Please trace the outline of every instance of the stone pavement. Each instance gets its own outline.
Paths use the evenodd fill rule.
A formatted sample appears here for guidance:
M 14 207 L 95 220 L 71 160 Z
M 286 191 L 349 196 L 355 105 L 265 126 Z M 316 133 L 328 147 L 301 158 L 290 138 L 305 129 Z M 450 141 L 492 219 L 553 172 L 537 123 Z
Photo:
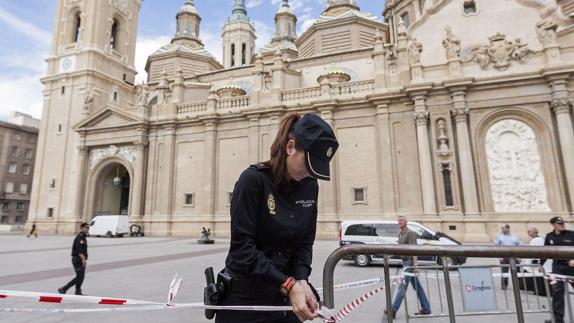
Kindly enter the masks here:
M 204 284 L 203 269 L 211 265 L 217 270 L 223 267 L 229 241 L 218 239 L 215 245 L 197 245 L 195 239 L 147 237 L 114 239 L 98 238 L 89 238 L 89 257 L 87 273 L 83 289 L 85 294 L 99 296 L 165 302 L 169 285 L 176 272 L 185 279 L 176 302 L 201 302 Z M 0 235 L 0 289 L 27 291 L 53 292 L 74 276 L 69 254 L 73 236 L 41 236 L 37 239 L 27 239 L 23 235 Z M 89 322 L 209 322 L 204 318 L 202 310 L 178 309 L 165 311 L 127 312 L 72 314 L 44 314 L 0 313 L 0 322 L 22 323 L 27 322 L 70 322 L 78 320 Z M 346 260 L 337 267 L 335 277 L 336 284 L 382 276 L 383 266 L 377 265 L 366 268 L 359 268 Z M 385 301 L 385 294 L 380 292 L 348 317 L 347 322 L 381 322 Z M 337 241 L 317 241 L 314 253 L 314 269 L 311 279 L 315 286 L 322 286 L 322 267 L 326 258 L 338 245 Z M 446 312 L 442 280 L 429 279 L 423 282 L 429 294 L 434 313 Z M 91 305 L 68 304 L 64 305 L 34 303 L 26 300 L 5 300 L 0 300 L 0 308 L 30 307 L 41 308 L 85 308 Z M 363 288 L 336 292 L 337 309 L 376 286 Z M 516 317 L 512 315 L 471 317 L 458 318 L 457 322 L 481 322 L 487 319 L 491 323 L 516 321 Z M 458 312 L 462 307 L 457 273 L 453 273 L 453 290 L 455 294 L 455 307 Z M 505 294 L 498 290 L 497 300 L 501 308 L 506 309 L 506 300 L 512 306 L 512 293 Z M 547 301 L 543 298 L 537 299 L 530 294 L 528 300 L 524 299 L 523 305 L 532 307 Z M 526 322 L 543 322 L 548 314 L 527 314 Z M 413 292 L 409 289 L 408 302 L 410 313 L 417 307 Z M 497 260 L 475 259 L 469 262 L 475 264 L 494 264 Z M 424 318 L 423 322 L 448 322 L 447 318 Z M 395 322 L 405 322 L 404 306 Z M 391 268 L 393 274 L 398 272 L 398 268 Z

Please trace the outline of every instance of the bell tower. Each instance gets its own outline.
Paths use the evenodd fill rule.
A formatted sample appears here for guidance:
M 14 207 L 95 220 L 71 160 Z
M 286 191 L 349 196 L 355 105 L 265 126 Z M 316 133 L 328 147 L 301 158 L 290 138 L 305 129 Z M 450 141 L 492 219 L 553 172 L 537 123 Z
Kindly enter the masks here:
M 246 7 L 245 0 L 234 0 L 234 4 L 231 16 L 226 23 L 222 34 L 223 42 L 223 64 L 225 68 L 232 68 L 239 67 L 250 64 L 255 50 L 255 39 L 256 41 L 255 29 L 249 19 Z
M 51 53 L 47 60 L 48 66 L 47 75 L 41 80 L 44 85 L 44 107 L 37 151 L 34 182 L 32 191 L 29 220 L 45 224 L 44 228 L 53 232 L 75 232 L 76 224 L 82 221 L 79 213 L 81 200 L 77 191 L 83 188 L 82 177 L 83 171 L 80 161 L 87 156 L 86 143 L 80 142 L 80 135 L 73 130 L 74 126 L 94 112 L 104 107 L 127 108 L 132 105 L 134 94 L 134 83 L 136 72 L 134 67 L 138 17 L 142 0 L 58 0 L 55 21 Z

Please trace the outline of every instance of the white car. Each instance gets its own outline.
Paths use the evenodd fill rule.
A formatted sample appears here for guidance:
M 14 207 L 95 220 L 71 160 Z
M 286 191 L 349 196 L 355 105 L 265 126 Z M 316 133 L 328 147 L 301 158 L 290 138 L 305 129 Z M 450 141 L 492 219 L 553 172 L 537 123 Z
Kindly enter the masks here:
M 109 238 L 116 237 L 123 237 L 124 235 L 129 233 L 129 220 L 128 216 L 124 215 L 101 215 L 93 218 L 90 224 L 90 229 L 89 236 L 104 236 Z
M 343 221 L 340 225 L 339 244 L 342 246 L 353 244 L 398 244 L 398 238 L 400 229 L 397 221 Z M 417 233 L 418 239 L 418 244 L 442 245 L 460 245 L 461 243 L 443 233 L 435 232 L 424 226 L 416 222 L 408 222 L 409 229 Z M 356 255 L 343 258 L 346 260 L 354 260 L 355 264 L 362 267 L 368 266 L 373 262 L 384 260 L 384 255 Z M 466 257 L 449 257 L 447 260 L 447 265 L 463 265 L 466 261 Z M 429 262 L 441 264 L 443 262 L 441 258 L 426 256 L 418 257 L 419 261 L 428 263 Z M 394 265 L 401 265 L 400 257 L 396 256 L 391 258 L 389 262 Z

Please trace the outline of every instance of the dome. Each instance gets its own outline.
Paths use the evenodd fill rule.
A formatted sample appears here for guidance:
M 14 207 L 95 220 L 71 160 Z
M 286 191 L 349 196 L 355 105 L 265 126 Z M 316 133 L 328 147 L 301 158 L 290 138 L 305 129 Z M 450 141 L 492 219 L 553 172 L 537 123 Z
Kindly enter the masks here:
M 185 13 L 199 15 L 199 13 L 193 3 L 193 0 L 186 0 L 185 4 L 184 5 L 180 10 L 178 14 L 179 15 Z

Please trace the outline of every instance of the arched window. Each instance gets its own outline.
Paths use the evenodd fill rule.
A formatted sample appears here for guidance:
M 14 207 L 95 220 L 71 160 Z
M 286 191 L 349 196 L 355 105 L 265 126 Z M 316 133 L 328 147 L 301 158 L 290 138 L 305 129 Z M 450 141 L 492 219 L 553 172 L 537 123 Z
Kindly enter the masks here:
M 234 67 L 235 65 L 235 44 L 231 44 L 231 67 Z
M 73 38 L 73 42 L 75 43 L 79 41 L 80 40 L 81 26 L 81 13 L 79 12 L 77 13 L 76 13 L 74 21 Z
M 114 19 L 112 24 L 110 36 L 110 44 L 109 44 L 111 49 L 117 49 L 118 43 L 118 38 L 119 24 L 117 20 L 115 19 Z
M 246 65 L 246 44 L 244 43 L 242 43 L 242 66 L 245 65 Z
M 473 0 L 465 0 L 463 6 L 464 14 L 466 15 L 473 14 L 477 12 L 476 2 Z

